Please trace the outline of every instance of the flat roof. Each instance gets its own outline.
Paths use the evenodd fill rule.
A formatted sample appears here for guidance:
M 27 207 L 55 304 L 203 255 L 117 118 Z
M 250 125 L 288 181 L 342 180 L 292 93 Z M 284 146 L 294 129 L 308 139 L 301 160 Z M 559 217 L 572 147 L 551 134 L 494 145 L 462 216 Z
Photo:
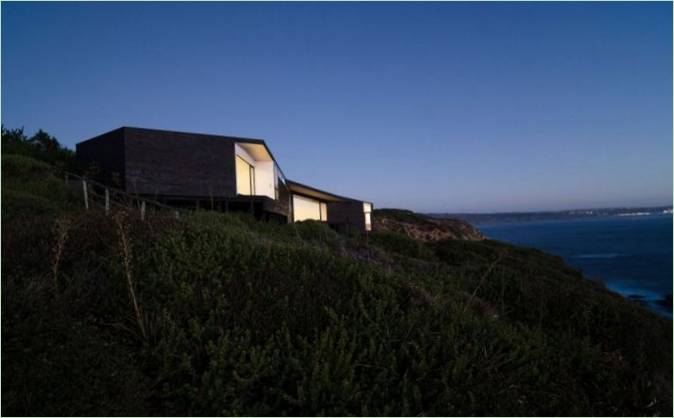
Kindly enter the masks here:
M 126 126 L 120 127 L 80 142 L 78 144 L 93 140 L 99 137 L 116 131 L 124 130 L 146 131 L 182 135 L 198 136 L 213 138 L 234 142 L 256 144 L 264 146 L 267 152 L 271 158 L 276 164 L 285 179 L 285 175 L 278 162 L 266 143 L 264 139 L 242 137 L 225 135 L 210 134 L 194 132 L 178 131 L 161 129 L 145 128 Z
M 341 196 L 331 193 L 303 184 L 291 180 L 287 180 L 286 184 L 287 184 L 291 192 L 300 194 L 331 202 L 346 201 L 363 202 L 359 200 L 347 197 Z

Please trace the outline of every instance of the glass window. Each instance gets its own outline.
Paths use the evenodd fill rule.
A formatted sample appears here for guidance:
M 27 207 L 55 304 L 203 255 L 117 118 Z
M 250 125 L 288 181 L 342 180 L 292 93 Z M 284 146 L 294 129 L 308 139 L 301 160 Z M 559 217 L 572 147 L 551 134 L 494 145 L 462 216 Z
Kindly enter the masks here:
M 251 195 L 254 195 L 256 190 L 255 177 L 255 169 L 251 164 L 249 167 L 249 172 L 251 187 Z
M 321 216 L 322 212 L 321 203 L 317 200 L 297 195 L 293 195 L 293 217 L 295 222 L 306 220 L 321 220 Z
M 363 208 L 365 216 L 365 227 L 366 231 L 370 231 L 371 229 L 371 220 L 372 204 L 370 203 L 363 203 Z
M 323 202 L 321 202 L 320 205 L 320 216 L 322 221 L 327 221 L 327 204 Z
M 254 195 L 255 191 L 255 176 L 254 167 L 252 166 L 241 157 L 237 156 L 236 159 L 236 175 L 237 193 L 243 195 Z
M 280 197 L 279 192 L 279 183 L 281 182 L 280 171 L 275 163 L 273 167 L 274 169 L 274 192 L 275 200 L 279 200 Z

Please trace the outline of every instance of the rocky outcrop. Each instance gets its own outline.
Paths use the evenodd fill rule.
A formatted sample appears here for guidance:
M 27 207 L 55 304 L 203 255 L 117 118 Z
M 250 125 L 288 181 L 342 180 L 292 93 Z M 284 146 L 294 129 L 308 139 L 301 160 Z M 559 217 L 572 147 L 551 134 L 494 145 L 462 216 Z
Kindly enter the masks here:
M 481 240 L 486 239 L 477 229 L 467 222 L 456 219 L 438 219 L 429 217 L 405 210 L 385 209 L 375 211 L 373 218 L 373 231 L 385 231 L 401 233 L 405 234 L 415 239 L 426 242 L 432 242 L 450 239 L 451 240 Z

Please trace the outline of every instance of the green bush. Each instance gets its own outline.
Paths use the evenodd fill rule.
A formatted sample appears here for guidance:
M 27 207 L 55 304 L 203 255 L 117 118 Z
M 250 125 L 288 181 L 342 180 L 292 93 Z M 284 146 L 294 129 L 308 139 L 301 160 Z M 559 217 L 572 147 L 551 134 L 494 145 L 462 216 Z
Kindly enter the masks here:
M 375 209 L 373 213 L 374 218 L 380 217 L 384 217 L 389 218 L 396 221 L 409 223 L 416 224 L 427 224 L 431 223 L 426 217 L 408 210 L 396 209 Z
M 8 176 L 47 175 L 53 173 L 53 167 L 46 163 L 24 155 L 16 154 L 7 154 L 3 153 L 2 158 L 2 176 Z
M 17 154 L 46 162 L 61 170 L 73 172 L 77 170 L 75 159 L 75 153 L 61 145 L 56 138 L 41 130 L 29 137 L 24 134 L 23 128 L 17 129 L 6 129 L 3 124 L 2 129 L 2 154 Z
M 38 185 L 31 168 L 3 183 L 2 254 L 2 412 L 7 415 L 622 415 L 671 415 L 672 324 L 586 279 L 556 257 L 491 241 L 448 241 L 425 244 L 396 233 L 371 233 L 368 238 L 342 235 L 317 222 L 282 225 L 254 221 L 250 215 L 193 212 L 178 220 L 160 213 L 141 221 L 135 213 L 68 210 L 67 197 L 51 190 L 58 184 Z
M 24 155 L 2 154 L 2 199 L 3 203 L 2 217 L 10 219 L 19 216 L 27 216 L 51 213 L 77 208 L 81 203 L 81 196 L 70 186 L 65 184 L 65 180 L 55 177 L 55 170 L 51 165 Z
M 383 249 L 386 251 L 412 258 L 419 258 L 426 259 L 433 258 L 433 252 L 423 243 L 401 233 L 385 231 L 376 232 L 370 233 L 369 237 L 370 243 Z

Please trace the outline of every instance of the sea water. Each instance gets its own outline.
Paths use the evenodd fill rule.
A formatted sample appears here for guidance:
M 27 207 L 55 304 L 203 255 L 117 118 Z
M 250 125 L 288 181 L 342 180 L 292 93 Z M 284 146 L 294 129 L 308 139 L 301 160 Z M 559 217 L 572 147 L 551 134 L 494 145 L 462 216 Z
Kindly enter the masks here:
M 639 302 L 662 315 L 671 318 L 672 314 L 671 300 L 673 275 L 672 266 L 672 214 L 659 214 L 644 216 L 620 216 L 553 221 L 527 222 L 477 225 L 479 229 L 489 238 L 503 241 L 522 246 L 534 247 L 549 253 L 561 256 L 568 264 L 581 270 L 586 277 L 603 282 L 607 288 Z M 669 302 L 664 301 L 669 294 Z

